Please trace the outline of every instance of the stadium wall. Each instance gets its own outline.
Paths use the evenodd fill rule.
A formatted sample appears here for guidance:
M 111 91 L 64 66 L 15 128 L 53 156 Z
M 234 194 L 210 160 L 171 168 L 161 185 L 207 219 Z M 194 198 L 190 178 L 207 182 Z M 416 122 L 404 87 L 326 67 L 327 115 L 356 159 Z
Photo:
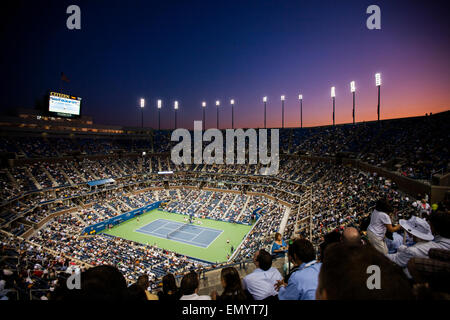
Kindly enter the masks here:
M 107 225 L 114 225 L 128 220 L 136 216 L 155 209 L 158 208 L 163 201 L 160 201 L 153 203 L 140 208 L 122 214 L 87 227 L 82 231 L 82 234 L 87 235 L 91 234 L 95 234 L 105 229 Z

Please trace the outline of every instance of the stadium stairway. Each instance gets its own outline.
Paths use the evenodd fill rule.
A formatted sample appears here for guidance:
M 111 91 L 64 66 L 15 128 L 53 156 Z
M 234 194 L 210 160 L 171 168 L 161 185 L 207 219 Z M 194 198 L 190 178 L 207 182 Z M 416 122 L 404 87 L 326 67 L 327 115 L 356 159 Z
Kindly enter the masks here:
M 203 279 L 203 272 L 200 277 L 199 295 L 209 295 L 214 289 L 220 294 L 222 293 L 222 289 L 220 277 L 221 269 L 217 269 L 205 273 L 206 279 Z M 256 269 L 255 265 L 251 262 L 245 264 L 245 269 L 238 264 L 235 267 L 239 273 L 242 280 L 246 275 L 252 273 Z M 278 259 L 273 261 L 273 267 L 277 268 L 283 276 L 283 266 L 286 260 L 282 259 Z

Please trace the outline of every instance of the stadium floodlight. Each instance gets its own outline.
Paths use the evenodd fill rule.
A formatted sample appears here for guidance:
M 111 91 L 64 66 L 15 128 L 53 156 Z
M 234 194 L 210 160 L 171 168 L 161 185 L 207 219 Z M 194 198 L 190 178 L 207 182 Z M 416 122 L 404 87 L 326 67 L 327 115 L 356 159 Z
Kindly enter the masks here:
M 333 120 L 333 127 L 335 124 L 335 87 L 333 87 L 335 86 L 331 87 L 331 93 L 333 108 L 332 118 Z
M 350 88 L 352 93 L 353 99 L 353 110 L 352 114 L 353 118 L 353 124 L 355 124 L 355 94 L 356 90 L 355 81 L 351 81 L 350 84 Z
M 143 122 L 144 122 L 143 117 L 143 111 L 145 104 L 145 99 L 143 98 L 140 99 L 141 116 L 141 125 L 142 129 L 144 127 Z
M 264 109 L 264 128 L 266 128 L 266 108 L 267 100 L 267 96 L 265 96 L 263 97 Z
M 234 129 L 234 108 L 235 100 L 233 99 L 231 99 L 230 102 L 232 109 L 232 129 Z
M 206 103 L 204 100 L 202 103 L 203 123 L 202 121 L 203 129 L 204 131 L 206 127 L 205 124 L 205 115 Z
M 381 86 L 381 75 L 380 73 L 377 73 L 375 74 L 376 86 Z
M 350 85 L 351 92 L 355 92 L 356 91 L 355 82 L 356 81 L 352 81 L 351 80 Z
M 378 96 L 377 113 L 378 121 L 380 121 L 380 100 L 381 82 L 381 75 L 380 73 L 376 73 L 375 75 L 376 85 L 378 89 Z
M 302 102 L 303 98 L 302 94 L 299 94 L 298 99 L 299 97 L 300 105 L 300 117 L 301 129 L 303 126 L 302 111 Z
M 281 101 L 284 101 L 285 99 L 285 95 L 281 95 Z
M 177 115 L 178 105 L 178 101 L 175 101 L 174 104 L 175 121 L 175 130 L 177 127 Z
M 282 128 L 284 128 L 284 107 L 285 95 L 281 95 L 282 109 Z
M 217 123 L 216 125 L 218 130 L 219 128 L 219 111 L 220 101 L 218 100 L 216 100 L 217 112 L 216 121 L 217 119 Z
M 160 130 L 161 129 L 160 124 L 160 111 L 162 107 L 162 100 L 157 100 L 158 116 L 158 130 Z
M 146 152 L 144 152 L 146 151 L 142 152 L 142 156 L 146 156 Z

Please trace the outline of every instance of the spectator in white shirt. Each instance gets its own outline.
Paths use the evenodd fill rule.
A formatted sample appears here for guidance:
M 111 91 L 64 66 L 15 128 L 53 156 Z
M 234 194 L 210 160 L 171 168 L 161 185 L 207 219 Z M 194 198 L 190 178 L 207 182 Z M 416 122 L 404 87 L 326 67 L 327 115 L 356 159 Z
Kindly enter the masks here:
M 183 295 L 180 299 L 181 300 L 211 300 L 211 297 L 207 295 L 198 295 L 199 282 L 199 278 L 196 272 L 192 271 L 191 272 L 185 275 L 182 280 L 180 288 Z
M 392 210 L 386 199 L 381 199 L 377 201 L 375 210 L 371 213 L 370 223 L 367 229 L 367 233 L 368 239 L 370 243 L 375 249 L 384 254 L 388 254 L 388 249 L 386 244 L 384 240 L 386 234 L 386 230 L 393 233 L 401 229 L 401 225 L 393 226 L 388 212 L 391 212 Z
M 281 274 L 276 268 L 272 267 L 272 256 L 267 251 L 262 249 L 256 252 L 254 256 L 254 264 L 256 265 L 256 269 L 250 274 L 243 278 L 243 283 L 244 289 L 248 290 L 255 300 L 261 300 L 272 297 L 277 295 L 277 292 L 274 287 L 277 282 L 283 279 Z

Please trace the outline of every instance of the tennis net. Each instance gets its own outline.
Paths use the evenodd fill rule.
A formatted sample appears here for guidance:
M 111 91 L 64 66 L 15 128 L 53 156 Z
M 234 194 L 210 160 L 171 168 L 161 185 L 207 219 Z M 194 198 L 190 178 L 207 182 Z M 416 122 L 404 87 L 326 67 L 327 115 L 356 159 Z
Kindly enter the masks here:
M 182 225 L 178 227 L 174 230 L 168 233 L 167 235 L 167 239 L 173 238 L 172 237 L 173 235 L 178 232 L 185 228 L 185 227 L 189 225 L 190 224 L 182 224 Z

